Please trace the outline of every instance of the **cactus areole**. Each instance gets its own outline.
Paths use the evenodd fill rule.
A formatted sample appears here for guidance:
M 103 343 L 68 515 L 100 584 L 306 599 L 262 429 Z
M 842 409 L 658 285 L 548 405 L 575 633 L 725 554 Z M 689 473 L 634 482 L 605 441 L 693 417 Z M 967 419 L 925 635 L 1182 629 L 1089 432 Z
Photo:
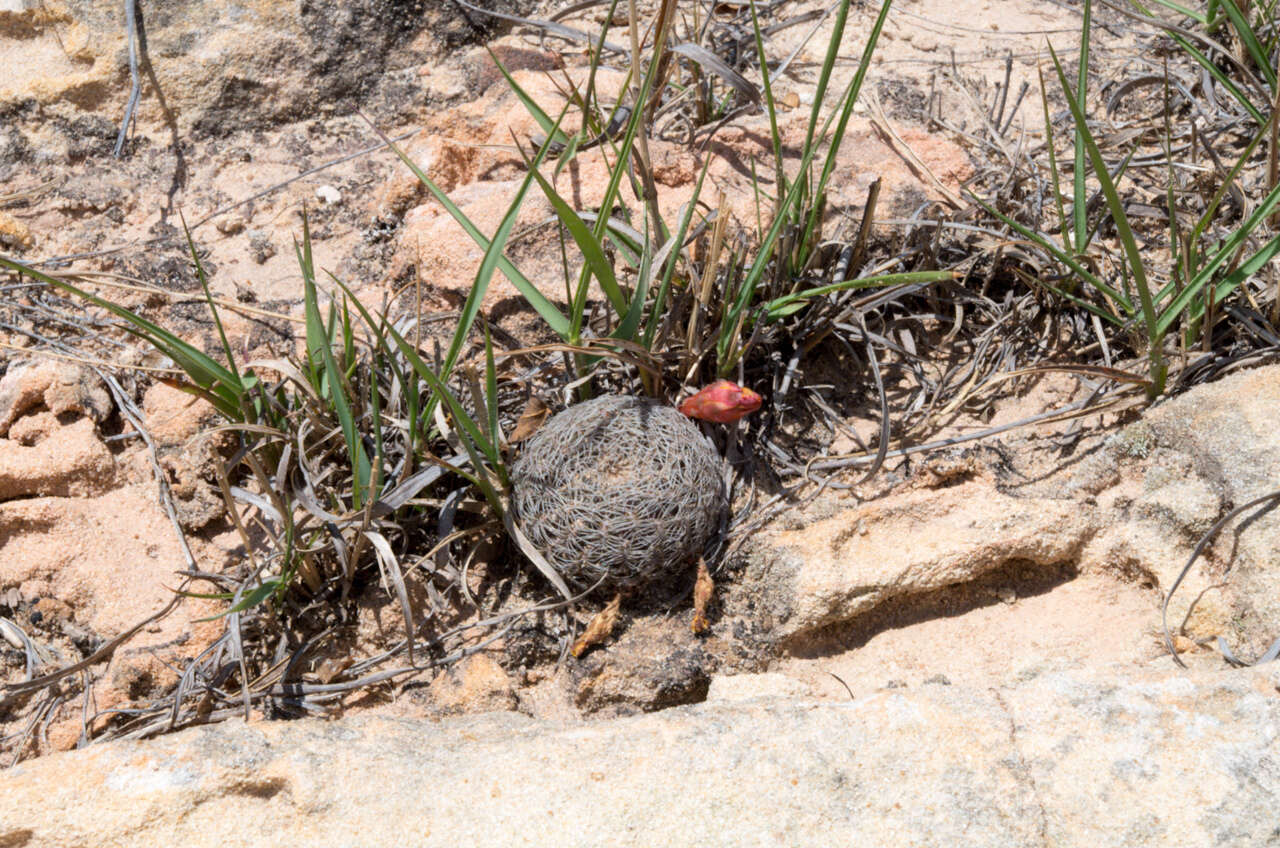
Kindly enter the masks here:
M 572 406 L 551 418 L 524 445 L 519 459 L 511 466 L 512 506 L 521 529 L 569 584 L 581 590 L 596 586 L 613 591 L 669 580 L 688 569 L 717 531 L 726 504 L 721 459 L 712 445 L 690 420 L 671 406 L 642 397 L 604 396 Z

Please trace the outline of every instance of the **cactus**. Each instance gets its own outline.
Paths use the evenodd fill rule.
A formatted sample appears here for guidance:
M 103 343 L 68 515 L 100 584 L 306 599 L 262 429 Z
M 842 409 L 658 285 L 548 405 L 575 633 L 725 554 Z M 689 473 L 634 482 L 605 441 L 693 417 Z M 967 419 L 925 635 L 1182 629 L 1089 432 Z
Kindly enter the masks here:
M 550 419 L 525 444 L 520 458 L 511 466 L 512 506 L 522 530 L 570 585 L 582 590 L 595 586 L 610 590 L 623 590 L 672 578 L 690 566 L 716 533 L 727 504 L 720 456 L 693 423 L 672 407 L 646 398 L 606 395 L 571 407 Z

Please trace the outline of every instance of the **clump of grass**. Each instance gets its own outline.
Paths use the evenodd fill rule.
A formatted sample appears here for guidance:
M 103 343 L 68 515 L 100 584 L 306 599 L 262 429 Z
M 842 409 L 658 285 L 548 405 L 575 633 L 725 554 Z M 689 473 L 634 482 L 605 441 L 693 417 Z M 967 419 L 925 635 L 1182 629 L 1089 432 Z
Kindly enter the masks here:
M 1049 93 L 1042 81 L 1048 166 L 1052 182 L 1050 207 L 1057 211 L 1058 240 L 975 197 L 983 208 L 1048 255 L 1062 270 L 1058 276 L 1066 284 L 1042 278 L 1027 278 L 1120 331 L 1146 357 L 1146 393 L 1151 400 L 1165 393 L 1169 374 L 1170 338 L 1174 331 L 1184 353 L 1202 341 L 1207 350 L 1214 325 L 1228 299 L 1263 270 L 1280 251 L 1280 238 L 1270 224 L 1280 203 L 1280 187 L 1272 176 L 1249 204 L 1248 214 L 1230 224 L 1224 223 L 1223 204 L 1229 192 L 1247 193 L 1260 183 L 1243 179 L 1260 164 L 1255 156 L 1268 136 L 1275 150 L 1274 127 L 1224 72 L 1214 65 L 1214 74 L 1261 123 L 1227 169 L 1210 150 L 1221 177 L 1212 190 L 1197 193 L 1198 209 L 1188 222 L 1187 197 L 1196 193 L 1186 187 L 1172 157 L 1175 146 L 1166 77 L 1164 118 L 1156 128 L 1168 168 L 1164 196 L 1167 225 L 1167 262 L 1157 270 L 1150 241 L 1141 245 L 1120 187 L 1136 151 L 1132 150 L 1118 162 L 1105 159 L 1086 111 L 1091 3 L 1085 0 L 1079 63 L 1074 89 L 1052 45 L 1049 49 L 1057 82 L 1068 108 L 1073 129 L 1074 162 L 1068 212 L 1059 178 L 1053 124 L 1049 117 Z M 1256 61 L 1263 58 L 1256 41 L 1230 0 L 1223 0 L 1222 9 Z M 1171 34 L 1197 62 L 1212 65 L 1179 30 Z M 1102 198 L 1101 214 L 1090 217 L 1094 192 Z M 1113 228 L 1115 241 L 1104 245 L 1100 233 Z
M 313 711 L 355 689 L 456 659 L 489 643 L 522 612 L 546 611 L 575 600 L 566 583 L 512 523 L 509 504 L 510 409 L 502 408 L 499 360 L 481 310 L 493 274 L 502 272 L 561 342 L 553 350 L 568 357 L 558 383 L 577 385 L 583 397 L 603 388 L 670 398 L 715 376 L 742 373 L 748 356 L 791 332 L 812 308 L 851 291 L 953 279 L 951 270 L 860 275 L 847 263 L 823 263 L 826 192 L 891 1 L 883 1 L 851 81 L 827 104 L 836 61 L 846 46 L 850 0 L 838 4 L 797 168 L 785 168 L 763 29 L 753 6 L 751 50 L 762 75 L 759 89 L 736 70 L 695 44 L 675 40 L 676 4 L 662 3 L 647 40 L 631 3 L 629 101 L 617 135 L 606 139 L 611 175 L 595 214 L 575 208 L 555 187 L 555 175 L 580 154 L 590 132 L 610 125 L 595 90 L 573 90 L 558 111 L 536 103 L 504 69 L 507 82 L 547 135 L 545 141 L 524 153 L 527 173 L 495 232 L 487 236 L 397 147 L 395 151 L 485 253 L 446 348 L 424 351 L 415 318 L 367 308 L 340 279 L 318 279 L 305 220 L 296 253 L 302 280 L 305 337 L 298 354 L 262 361 L 240 362 L 226 332 L 191 237 L 191 264 L 205 292 L 221 355 L 212 356 L 158 324 L 57 277 L 0 257 L 1 266 L 102 308 L 122 321 L 125 330 L 170 358 L 187 375 L 182 387 L 214 406 L 237 446 L 218 476 L 228 513 L 244 544 L 246 564 L 235 574 L 200 575 L 226 603 L 224 637 L 192 663 L 169 698 L 120 720 L 112 732 L 143 735 L 265 704 L 293 713 Z M 675 221 L 663 219 L 646 145 L 666 107 L 691 101 L 702 122 L 721 120 L 742 99 L 761 103 L 772 127 L 774 195 L 761 197 L 760 230 L 735 234 L 722 202 L 709 207 L 701 197 L 707 168 Z M 520 210 L 532 189 L 544 195 L 583 262 L 561 305 L 549 298 L 504 253 Z M 403 616 L 403 641 L 323 682 L 306 681 L 298 671 L 348 621 L 352 596 L 377 584 L 396 600 Z M 505 529 L 560 596 L 511 610 L 472 596 L 458 549 Z M 572 135 L 561 128 L 573 105 L 583 111 L 582 129 Z M 465 355 L 479 328 L 484 341 L 480 367 Z M 606 25 L 593 54 L 587 79 L 593 79 L 608 37 Z M 707 239 L 698 259 L 685 247 L 695 238 Z M 624 220 L 644 222 L 639 232 Z

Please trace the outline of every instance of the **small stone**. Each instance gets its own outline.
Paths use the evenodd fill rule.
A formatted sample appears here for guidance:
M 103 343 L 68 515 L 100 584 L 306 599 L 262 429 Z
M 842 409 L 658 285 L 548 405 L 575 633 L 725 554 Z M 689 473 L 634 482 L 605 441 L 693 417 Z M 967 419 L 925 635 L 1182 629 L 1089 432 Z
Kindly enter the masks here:
M 340 203 L 342 199 L 342 195 L 338 188 L 328 183 L 317 188 L 315 192 L 316 196 L 326 205 L 331 205 Z
M 29 249 L 34 245 L 34 240 L 28 227 L 8 213 L 0 212 L 0 245 L 8 249 L 22 251 Z
M 249 241 L 251 256 L 257 264 L 263 264 L 277 254 L 277 249 L 264 231 L 254 230 L 249 233 Z
M 571 668 L 574 702 L 581 710 L 602 715 L 625 715 L 659 710 L 684 704 L 699 703 L 707 698 L 716 661 L 684 626 L 672 619 L 657 621 L 637 621 L 609 649 L 591 654 Z
M 997 595 L 1002 603 L 1009 605 L 1016 603 L 1017 599 L 1017 592 L 1011 588 L 1004 587 L 997 590 Z
M 236 215 L 229 215 L 220 217 L 215 223 L 215 228 L 221 233 L 228 236 L 235 235 L 243 231 L 247 223 L 243 217 Z
M 106 388 L 94 372 L 85 366 L 56 360 L 37 360 L 14 361 L 0 381 L 0 437 L 4 436 L 10 427 L 20 416 L 42 405 L 55 415 L 78 413 L 102 424 L 114 410 L 114 404 Z

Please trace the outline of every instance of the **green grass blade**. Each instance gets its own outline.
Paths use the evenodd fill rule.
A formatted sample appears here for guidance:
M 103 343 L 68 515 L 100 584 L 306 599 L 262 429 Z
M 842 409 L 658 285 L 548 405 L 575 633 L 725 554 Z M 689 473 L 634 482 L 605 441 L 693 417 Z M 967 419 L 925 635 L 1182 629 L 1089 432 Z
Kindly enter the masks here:
M 353 471 L 352 503 L 356 509 L 363 507 L 371 478 L 372 467 L 356 425 L 347 394 L 346 384 L 334 358 L 332 348 L 333 340 L 321 316 L 311 251 L 309 228 L 305 215 L 303 221 L 303 243 L 297 248 L 304 285 L 304 309 L 308 360 L 321 366 L 322 385 L 328 388 L 328 397 L 344 437 Z
M 1233 0 L 1219 0 L 1243 45 L 1272 92 L 1276 91 L 1277 79 L 1266 51 L 1259 42 L 1255 33 L 1247 20 Z
M 1077 122 L 1074 138 L 1073 196 L 1074 243 L 1079 251 L 1083 251 L 1088 243 L 1086 167 L 1086 153 L 1082 131 L 1088 127 Z M 1073 113 L 1085 114 L 1088 79 L 1088 62 L 1091 21 L 1091 0 L 1085 0 L 1083 8 L 1083 22 L 1081 31 L 1080 52 L 1077 76 L 1077 88 L 1074 98 L 1075 107 Z M 1064 76 L 1064 90 L 1071 101 L 1072 96 L 1065 86 Z
M 559 310 L 528 278 L 523 275 L 505 255 L 499 255 L 497 266 L 530 305 L 557 335 L 567 339 L 570 327 L 569 322 Z M 481 249 L 488 251 L 491 243 L 437 184 L 433 181 L 393 142 L 375 127 L 376 131 L 387 145 L 415 175 Z M 545 145 L 534 161 L 540 162 L 546 149 Z M 520 199 L 530 183 L 527 179 L 519 194 Z
M 229 342 L 208 282 L 207 276 L 184 216 L 179 212 L 180 218 L 190 254 L 192 258 L 193 265 L 200 283 L 225 356 L 227 360 L 229 370 L 239 378 L 240 373 L 235 361 L 234 353 Z
M 776 102 L 773 95 L 767 56 L 765 52 L 763 37 L 758 19 L 755 0 L 751 0 L 750 5 L 758 63 L 761 70 L 766 109 L 769 117 L 778 197 L 786 191 L 786 180 L 783 166 L 784 154 L 781 136 L 778 126 Z M 754 170 L 754 158 L 752 164 Z
M 1120 327 L 1126 327 L 1129 322 L 1108 311 L 1058 286 L 1037 277 L 1019 272 L 1022 277 L 1032 284 L 1043 288 L 1064 299 L 1069 301 L 1115 326 Z
M 419 408 L 417 386 L 417 381 L 408 379 L 396 358 L 396 349 L 388 343 L 386 330 L 387 324 L 385 318 L 376 321 L 359 299 L 343 281 L 330 272 L 325 270 L 331 281 L 342 291 L 347 302 L 352 305 L 365 323 L 376 348 L 384 353 L 386 366 L 391 370 L 394 378 L 404 390 L 406 399 L 408 419 L 410 423 L 407 433 L 410 451 L 419 429 L 417 425 Z M 376 444 L 381 445 L 380 439 Z
M 1195 273 L 1199 270 L 1196 266 L 1195 255 L 1199 243 L 1206 229 L 1210 226 L 1220 204 L 1236 180 L 1239 173 L 1249 161 L 1255 149 L 1269 133 L 1269 127 L 1263 127 L 1254 137 L 1225 177 L 1222 179 L 1192 231 L 1188 241 L 1192 248 L 1192 256 L 1187 258 L 1187 267 L 1191 269 L 1188 278 L 1193 280 Z M 1174 292 L 1176 287 L 1171 283 L 1163 288 L 1155 297 L 1156 302 L 1160 303 Z
M 1169 32 L 1169 36 L 1173 40 L 1212 76 L 1217 83 L 1227 90 L 1254 119 L 1261 125 L 1265 125 L 1269 122 L 1261 110 L 1256 107 L 1248 97 L 1230 78 L 1227 74 L 1193 45 L 1189 40 L 1177 33 Z
M 1259 227 L 1280 204 L 1280 185 L 1278 185 L 1253 212 L 1247 220 L 1228 237 L 1187 285 L 1162 311 L 1158 326 L 1163 331 L 1167 331 L 1177 319 L 1182 311 L 1188 307 L 1210 281 L 1214 273 L 1237 252 L 1252 232 Z M 1251 258 L 1250 262 L 1270 248 L 1271 242 Z
M 823 197 L 837 161 L 837 156 L 862 85 L 870 66 L 871 60 L 890 8 L 892 0 L 885 0 L 865 45 L 860 63 L 853 79 L 843 95 L 839 121 L 829 143 L 821 175 L 812 196 L 817 199 Z M 810 245 L 824 204 L 816 201 L 811 208 L 808 221 L 800 243 L 806 250 Z M 808 257 L 801 256 L 799 262 L 803 265 Z
M 638 272 L 636 289 L 632 294 L 629 308 L 610 337 L 629 341 L 633 340 L 642 318 L 653 268 L 653 259 L 652 244 L 649 238 L 649 224 L 646 216 L 645 225 L 645 237 Z
M 499 436 L 500 429 L 498 395 L 495 361 L 490 333 L 487 324 L 484 326 L 486 367 L 485 372 L 485 396 L 487 420 L 487 435 L 493 444 L 500 445 L 501 440 Z
M 1049 110 L 1046 84 L 1041 70 L 1039 74 L 1042 93 L 1042 105 L 1044 116 L 1046 143 L 1049 159 L 1054 205 L 1058 217 L 1060 233 L 1063 241 L 1064 251 L 1069 254 L 1074 253 L 1072 234 L 1072 225 L 1068 220 L 1065 210 L 1061 188 L 1061 183 L 1055 147 L 1056 142 Z
M 611 210 L 618 195 L 623 176 L 630 171 L 626 164 L 634 145 L 644 110 L 636 107 L 630 115 L 622 141 L 618 148 L 616 162 L 609 168 L 610 179 L 599 205 L 601 211 L 592 230 L 593 239 L 598 243 L 602 243 L 609 225 L 607 210 Z M 591 271 L 585 262 L 573 294 L 570 316 L 571 327 L 568 341 L 575 345 L 581 343 L 581 331 L 586 315 L 585 305 Z M 648 69 L 642 82 L 637 101 L 638 104 L 647 102 L 657 68 L 654 62 Z M 669 235 L 664 229 L 658 236 L 664 240 Z M 643 197 L 643 192 L 634 187 L 637 197 Z
M 1181 5 L 1170 0 L 1152 0 L 1156 3 L 1178 13 L 1193 19 L 1202 25 L 1208 24 L 1208 17 L 1189 8 Z
M 515 80 L 491 48 L 486 47 L 491 58 L 505 79 L 508 85 L 547 136 L 561 146 L 566 146 L 570 143 L 570 139 L 559 127 L 559 122 L 552 119 Z
M 1127 170 L 1134 156 L 1137 152 L 1136 148 L 1128 153 L 1114 172 L 1109 174 L 1111 180 L 1113 184 L 1118 183 Z M 1086 236 L 1086 247 L 1092 243 L 1099 229 L 1106 222 L 1106 216 L 1100 216 L 1090 224 Z
M 802 196 L 810 188 L 802 176 L 807 172 L 816 154 L 816 146 L 811 139 L 817 119 L 816 111 L 810 129 L 810 140 L 804 148 L 797 173 L 798 177 L 788 192 L 764 239 L 731 307 L 721 322 L 721 332 L 717 344 L 717 371 L 720 376 L 726 376 L 736 363 L 736 356 L 730 356 L 730 349 L 733 345 L 733 335 L 742 324 L 743 317 L 771 259 L 781 231 Z M 885 0 L 868 46 L 877 35 L 892 1 Z M 865 65 L 869 64 L 870 55 L 865 50 L 858 74 L 851 86 L 860 79 Z M 837 29 L 833 34 L 833 44 L 838 46 Z M 815 110 L 822 99 L 815 94 Z M 843 10 L 847 12 L 847 2 Z
M 662 249 L 670 251 L 665 261 L 659 264 L 665 265 L 662 281 L 647 323 L 642 343 L 646 350 L 652 350 L 655 335 L 666 313 L 666 305 L 675 268 L 679 259 L 680 249 L 685 239 L 698 203 L 711 160 L 710 156 L 707 156 L 691 197 L 685 205 L 674 238 Z
M 504 512 L 501 499 L 486 478 L 480 454 L 484 455 L 495 470 L 503 469 L 499 448 L 484 436 L 475 422 L 457 400 L 442 380 L 393 327 L 387 326 L 389 334 L 413 369 L 428 385 L 436 397 L 444 401 L 458 427 L 459 438 L 471 461 L 476 473 L 471 481 L 478 486 L 500 517 Z M 505 472 L 499 470 L 499 474 L 505 476 Z
M 125 321 L 127 331 L 146 342 L 174 361 L 201 390 L 208 393 L 207 397 L 224 417 L 233 421 L 242 421 L 243 415 L 239 401 L 247 389 L 248 383 L 199 350 L 168 331 L 125 308 L 84 291 L 67 282 L 43 273 L 16 261 L 0 257 L 0 266 L 19 274 L 54 287 L 105 310 Z
M 1088 129 L 1086 117 L 1072 93 L 1058 57 L 1050 45 L 1050 52 L 1070 109 L 1077 127 L 1077 137 L 1082 141 L 1109 209 L 1131 273 L 1138 291 L 1142 314 L 1148 330 L 1148 340 L 1154 347 L 1159 341 L 1159 335 L 1156 331 L 1157 315 L 1143 260 L 1120 198 L 1101 153 Z
M 382 426 L 382 408 L 381 395 L 379 391 L 377 375 L 385 373 L 385 358 L 376 352 L 373 356 L 373 367 L 368 376 L 368 406 L 372 429 L 372 440 L 375 452 L 372 461 L 372 475 L 369 485 L 369 501 L 377 501 L 382 494 L 384 459 L 384 442 Z
M 1214 296 L 1214 303 L 1220 303 L 1238 287 L 1256 274 L 1280 253 L 1280 235 L 1276 235 L 1213 288 Z M 1198 299 L 1189 310 L 1189 317 L 1193 320 L 1200 318 L 1205 310 L 1205 299 Z
M 487 241 L 487 246 L 475 279 L 462 308 L 455 331 L 441 368 L 441 378 L 447 380 L 459 357 L 476 319 L 495 270 L 503 262 L 505 245 L 513 229 L 524 202 L 524 198 L 537 173 L 537 167 L 550 149 L 551 143 L 548 139 L 539 151 L 492 239 Z M 424 409 L 424 417 L 431 422 L 438 396 L 433 396 Z
M 628 312 L 628 303 L 619 286 L 611 264 L 604 252 L 603 245 L 574 209 L 565 201 L 526 156 L 525 160 L 530 172 L 551 204 L 561 224 L 568 231 L 581 252 L 587 267 L 592 275 L 598 280 L 602 289 L 618 316 L 622 316 Z
M 857 290 L 911 284 L 941 282 L 955 280 L 959 274 L 952 271 L 924 271 L 880 275 L 869 277 L 845 280 L 801 291 L 771 300 L 762 305 L 763 313 L 766 320 L 773 320 L 796 311 L 793 307 L 805 305 L 813 298 L 844 290 Z
M 344 363 L 346 364 L 346 369 L 343 373 L 345 379 L 351 379 L 358 365 L 355 348 L 355 339 L 352 325 L 348 298 L 344 295 L 339 313 L 341 320 L 340 324 L 342 332 L 343 350 Z
M 1126 314 L 1132 314 L 1133 308 L 1131 301 L 1121 292 L 1107 284 L 1082 265 L 1073 255 L 1065 252 L 1050 240 L 1002 213 L 983 201 L 970 191 L 970 198 L 990 214 L 999 219 L 1012 229 L 1050 254 L 1093 288 L 1105 294 L 1122 307 Z
M 1162 347 L 1164 334 L 1159 330 L 1159 319 L 1141 255 L 1122 203 L 1103 158 L 1088 128 L 1086 116 L 1072 93 L 1058 57 L 1050 44 L 1050 54 L 1076 125 L 1078 139 L 1082 139 L 1110 212 L 1139 296 L 1142 317 L 1147 333 L 1150 382 L 1147 391 L 1149 399 L 1153 399 L 1163 392 L 1167 373 Z
M 838 7 L 829 42 L 818 77 L 805 140 L 802 150 L 809 151 L 815 146 L 815 133 L 819 124 L 819 118 L 834 66 L 840 54 L 851 0 L 841 0 Z M 886 0 L 881 8 L 880 17 L 884 17 L 893 0 Z M 801 169 L 796 177 L 798 182 L 805 169 Z M 864 50 L 863 63 L 868 58 Z

